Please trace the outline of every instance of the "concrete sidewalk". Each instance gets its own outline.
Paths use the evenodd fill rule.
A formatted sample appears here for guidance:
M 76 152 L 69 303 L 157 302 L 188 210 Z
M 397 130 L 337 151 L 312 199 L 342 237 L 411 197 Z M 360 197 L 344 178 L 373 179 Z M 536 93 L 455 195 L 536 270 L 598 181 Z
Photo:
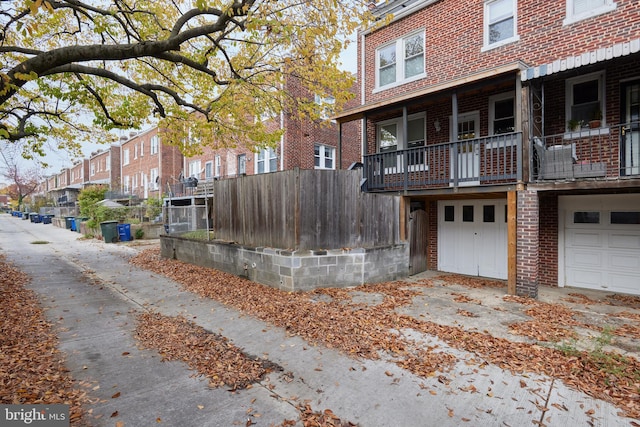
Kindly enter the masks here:
M 629 426 L 631 420 L 617 416 L 618 408 L 565 387 L 561 382 L 535 375 L 513 375 L 493 365 L 478 365 L 476 356 L 448 348 L 460 360 L 454 369 L 446 374 L 447 380 L 417 377 L 388 361 L 355 360 L 331 349 L 312 346 L 297 337 L 288 337 L 284 331 L 215 302 L 181 290 L 175 282 L 128 264 L 126 260 L 138 250 L 123 244 L 107 244 L 94 240 L 80 240 L 80 234 L 48 225 L 31 223 L 8 215 L 0 215 L 0 251 L 33 279 L 30 285 L 39 295 L 48 317 L 58 327 L 61 350 L 66 354 L 68 367 L 73 378 L 91 384 L 88 390 L 94 401 L 88 421 L 92 426 L 112 426 L 119 420 L 126 426 L 245 426 L 249 420 L 259 426 L 276 425 L 299 418 L 295 406 L 308 400 L 315 411 L 330 409 L 343 420 L 363 426 L 471 426 L 578 425 Z M 135 313 L 150 310 L 172 316 L 180 314 L 208 330 L 222 334 L 247 353 L 267 359 L 283 368 L 250 389 L 233 392 L 223 389 L 210 389 L 207 382 L 179 362 L 164 362 L 155 351 L 138 349 L 133 333 Z M 423 337 L 425 341 L 436 342 L 434 337 Z M 48 241 L 48 244 L 30 244 L 34 241 Z M 471 384 L 478 392 L 467 392 Z

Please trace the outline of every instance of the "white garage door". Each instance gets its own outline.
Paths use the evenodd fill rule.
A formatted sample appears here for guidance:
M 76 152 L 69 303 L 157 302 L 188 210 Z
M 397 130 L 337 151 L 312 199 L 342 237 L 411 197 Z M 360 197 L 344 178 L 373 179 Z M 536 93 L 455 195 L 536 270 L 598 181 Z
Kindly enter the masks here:
M 507 279 L 507 228 L 506 199 L 488 199 L 486 200 L 472 200 L 438 201 L 438 269 L 442 271 L 502 279 Z
M 560 285 L 572 286 L 640 295 L 640 194 L 628 194 L 624 195 L 564 196 L 559 197 L 559 209 L 560 229 L 565 231 L 559 235 L 559 269 Z

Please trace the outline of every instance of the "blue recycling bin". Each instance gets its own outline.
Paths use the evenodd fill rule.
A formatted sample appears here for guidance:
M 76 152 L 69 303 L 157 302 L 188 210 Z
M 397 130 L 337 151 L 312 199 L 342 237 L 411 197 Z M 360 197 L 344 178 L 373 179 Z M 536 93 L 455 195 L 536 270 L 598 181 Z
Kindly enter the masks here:
M 50 224 L 52 223 L 52 219 L 53 215 L 49 215 L 47 214 L 42 216 L 42 223 L 45 224 Z
M 131 241 L 131 224 L 118 224 L 117 228 L 118 230 L 118 236 L 120 241 Z
M 70 220 L 70 230 L 73 231 L 77 231 L 76 226 L 77 228 L 76 222 L 77 218 L 73 217 L 71 217 Z

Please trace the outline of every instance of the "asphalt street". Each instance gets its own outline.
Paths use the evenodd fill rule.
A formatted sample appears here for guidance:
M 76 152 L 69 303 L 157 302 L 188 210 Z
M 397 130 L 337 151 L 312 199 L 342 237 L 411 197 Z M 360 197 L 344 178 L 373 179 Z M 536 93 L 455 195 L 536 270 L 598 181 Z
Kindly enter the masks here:
M 357 360 L 330 349 L 311 345 L 281 329 L 260 321 L 208 299 L 184 291 L 173 281 L 130 264 L 126 261 L 139 250 L 135 246 L 82 239 L 80 234 L 46 224 L 37 224 L 0 214 L 0 252 L 32 278 L 30 286 L 39 296 L 48 319 L 54 323 L 72 378 L 87 384 L 92 401 L 87 421 L 94 426 L 114 426 L 119 420 L 126 426 L 246 426 L 249 422 L 258 426 L 280 425 L 286 420 L 297 420 L 299 415 L 296 405 L 308 401 L 317 412 L 329 409 L 342 419 L 364 427 L 385 426 L 564 426 L 573 425 L 630 426 L 630 419 L 617 416 L 618 408 L 566 387 L 550 378 L 532 375 L 515 375 L 490 364 L 470 363 L 474 356 L 451 349 L 460 359 L 454 370 L 446 374 L 452 383 L 444 385 L 436 378 L 420 378 L 386 360 Z M 208 330 L 222 334 L 247 353 L 270 361 L 282 367 L 251 388 L 233 392 L 225 388 L 209 389 L 208 382 L 181 362 L 165 362 L 155 350 L 139 348 L 133 334 L 136 314 L 148 310 L 172 316 L 180 314 Z M 465 392 L 471 382 L 478 392 Z M 521 379 L 534 386 L 523 388 Z M 434 336 L 422 339 L 435 341 Z

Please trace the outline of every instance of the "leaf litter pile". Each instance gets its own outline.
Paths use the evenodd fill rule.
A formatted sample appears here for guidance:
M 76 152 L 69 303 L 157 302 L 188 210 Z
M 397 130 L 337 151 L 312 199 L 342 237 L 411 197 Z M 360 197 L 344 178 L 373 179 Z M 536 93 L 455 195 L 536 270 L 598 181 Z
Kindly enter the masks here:
M 423 377 L 433 377 L 437 371 L 445 372 L 457 362 L 456 357 L 431 347 L 426 348 L 397 332 L 406 329 L 437 337 L 453 348 L 473 353 L 488 362 L 515 373 L 536 373 L 560 379 L 567 385 L 596 398 L 611 402 L 622 410 L 623 416 L 640 419 L 640 361 L 629 357 L 607 357 L 605 367 L 602 360 L 585 351 L 575 351 L 569 354 L 551 346 L 534 343 L 514 342 L 485 333 L 468 331 L 456 326 L 442 325 L 396 313 L 396 309 L 411 302 L 420 291 L 411 287 L 430 287 L 428 280 L 416 283 L 393 282 L 360 286 L 349 289 L 324 288 L 308 292 L 290 293 L 266 286 L 220 271 L 201 267 L 175 260 L 161 258 L 158 249 L 148 249 L 130 260 L 134 265 L 165 275 L 178 282 L 187 290 L 215 300 L 287 330 L 289 334 L 299 336 L 310 342 L 339 350 L 354 357 L 377 359 L 383 354 L 393 359 L 401 367 Z M 513 301 L 532 306 L 530 314 L 534 316 L 554 312 L 558 307 L 526 298 Z M 374 306 L 352 301 L 353 292 L 384 294 L 384 301 Z M 566 322 L 571 313 L 560 312 L 553 322 Z M 559 331 L 540 338 L 555 340 L 567 335 Z M 322 296 L 332 297 L 327 302 Z M 473 279 L 465 278 L 470 284 Z
M 70 404 L 69 416 L 71 425 L 79 426 L 83 424 L 82 404 L 87 401 L 86 392 L 76 388 L 74 381 L 69 375 L 57 347 L 58 343 L 57 338 L 49 322 L 47 322 L 34 292 L 24 288 L 29 281 L 27 276 L 9 264 L 4 256 L 0 254 L 0 301 L 2 301 L 2 321 L 0 325 L 0 404 Z

